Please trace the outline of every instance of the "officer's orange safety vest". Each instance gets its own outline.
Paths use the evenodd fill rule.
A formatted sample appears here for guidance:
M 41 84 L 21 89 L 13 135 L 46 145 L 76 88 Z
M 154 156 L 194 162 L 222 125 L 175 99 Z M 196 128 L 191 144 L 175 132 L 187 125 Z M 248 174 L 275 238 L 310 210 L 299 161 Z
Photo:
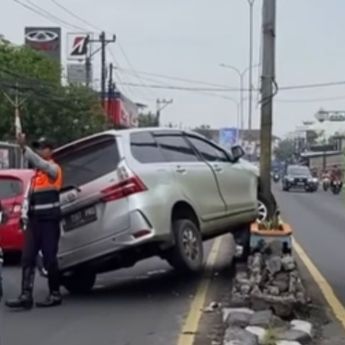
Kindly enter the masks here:
M 54 180 L 50 178 L 48 174 L 40 170 L 37 171 L 33 179 L 32 184 L 32 194 L 30 199 L 31 209 L 32 214 L 39 216 L 50 217 L 54 218 L 59 217 L 60 213 L 60 199 L 59 194 L 63 184 L 62 170 L 60 166 L 54 162 L 58 168 L 57 176 Z

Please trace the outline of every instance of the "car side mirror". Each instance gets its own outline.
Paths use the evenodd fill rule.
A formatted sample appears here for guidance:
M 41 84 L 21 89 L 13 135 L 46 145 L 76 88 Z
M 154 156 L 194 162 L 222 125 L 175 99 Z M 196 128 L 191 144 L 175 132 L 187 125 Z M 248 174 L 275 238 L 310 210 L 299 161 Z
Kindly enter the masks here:
M 240 158 L 242 158 L 245 154 L 244 150 L 243 150 L 242 146 L 238 145 L 231 147 L 231 149 L 232 157 L 234 162 L 238 162 Z

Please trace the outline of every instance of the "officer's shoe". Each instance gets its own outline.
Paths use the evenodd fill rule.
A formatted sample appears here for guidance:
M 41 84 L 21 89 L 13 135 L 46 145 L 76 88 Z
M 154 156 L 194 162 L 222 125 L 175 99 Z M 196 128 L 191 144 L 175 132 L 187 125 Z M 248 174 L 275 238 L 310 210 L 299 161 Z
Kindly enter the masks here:
M 38 302 L 36 304 L 37 307 L 40 308 L 46 308 L 58 306 L 62 304 L 62 298 L 60 293 L 58 292 L 53 292 L 55 293 L 51 293 L 44 301 Z
M 18 309 L 23 309 L 28 310 L 32 309 L 33 305 L 33 299 L 31 294 L 26 293 L 22 293 L 17 299 L 11 300 L 6 301 L 5 305 L 9 308 Z

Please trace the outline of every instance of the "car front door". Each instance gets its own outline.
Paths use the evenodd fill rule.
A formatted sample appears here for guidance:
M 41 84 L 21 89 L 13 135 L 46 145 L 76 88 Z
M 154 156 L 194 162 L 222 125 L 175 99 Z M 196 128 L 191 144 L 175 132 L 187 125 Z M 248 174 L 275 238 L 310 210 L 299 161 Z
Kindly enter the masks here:
M 216 178 L 214 173 L 210 166 L 200 159 L 188 141 L 183 137 L 182 132 L 169 133 L 163 132 L 156 132 L 155 137 L 167 161 L 170 162 L 179 188 L 185 199 L 190 201 L 192 205 L 197 208 L 198 215 L 204 222 L 211 221 L 220 217 L 224 217 L 226 213 L 226 206 L 220 194 Z
M 256 207 L 256 187 L 255 176 L 249 171 L 235 168 L 228 155 L 226 152 L 216 145 L 198 136 L 188 134 L 187 137 L 190 142 L 199 153 L 202 158 L 211 166 L 216 175 L 220 191 L 227 206 L 228 214 L 239 215 L 254 211 Z

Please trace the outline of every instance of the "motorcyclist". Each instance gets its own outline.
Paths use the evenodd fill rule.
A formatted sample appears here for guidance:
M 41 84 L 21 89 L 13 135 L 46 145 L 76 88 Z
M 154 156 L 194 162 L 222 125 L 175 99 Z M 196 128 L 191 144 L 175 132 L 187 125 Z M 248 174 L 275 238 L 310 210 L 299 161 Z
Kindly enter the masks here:
M 343 178 L 343 174 L 342 171 L 339 166 L 335 165 L 334 165 L 331 172 L 330 177 L 331 183 L 335 182 L 333 181 L 338 181 L 342 182 Z

